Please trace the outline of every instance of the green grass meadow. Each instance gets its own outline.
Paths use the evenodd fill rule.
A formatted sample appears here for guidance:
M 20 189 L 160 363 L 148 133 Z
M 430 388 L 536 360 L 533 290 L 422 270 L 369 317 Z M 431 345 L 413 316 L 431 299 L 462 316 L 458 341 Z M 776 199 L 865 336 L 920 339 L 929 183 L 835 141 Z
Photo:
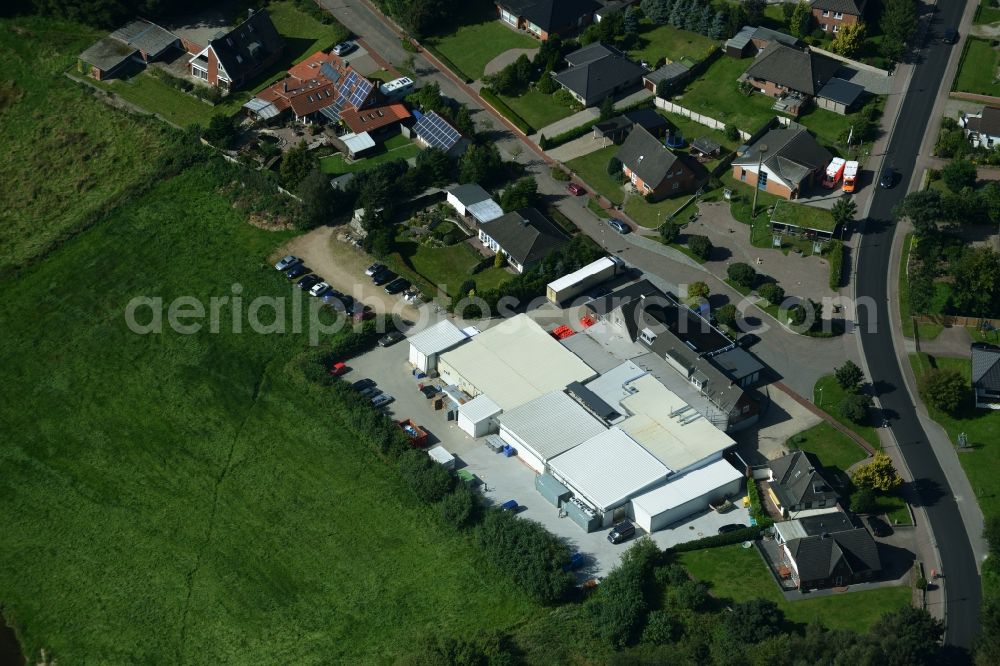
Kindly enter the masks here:
M 966 43 L 959 70 L 952 88 L 957 91 L 996 96 L 1000 94 L 1000 84 L 996 83 L 997 66 L 1000 61 L 1000 51 L 993 47 L 988 40 L 977 38 L 968 38 Z
M 289 236 L 254 230 L 216 191 L 212 174 L 197 168 L 162 184 L 87 232 L 17 279 L 0 282 L 2 340 L 0 362 L 8 381 L 0 382 L 0 417 L 7 433 L 0 447 L 0 509 L 5 547 L 0 552 L 0 594 L 7 620 L 17 627 L 28 655 L 44 646 L 65 663 L 362 663 L 390 659 L 429 631 L 473 634 L 481 627 L 504 627 L 532 616 L 537 610 L 479 563 L 476 551 L 458 534 L 440 529 L 433 514 L 361 443 L 348 438 L 322 391 L 300 382 L 289 362 L 308 345 L 307 333 L 279 335 L 232 332 L 225 314 L 219 333 L 140 335 L 128 331 L 123 314 L 132 297 L 231 296 L 236 283 L 246 304 L 258 296 L 300 296 L 265 260 Z
M 647 19 L 641 21 L 639 30 L 640 46 L 629 53 L 634 60 L 647 60 L 650 64 L 654 64 L 661 58 L 676 62 L 682 58 L 688 58 L 696 62 L 703 60 L 707 57 L 719 46 L 719 42 L 697 33 L 677 28 L 668 24 L 656 25 Z
M 104 205 L 153 172 L 163 152 L 162 134 L 167 130 L 159 121 L 110 112 L 107 105 L 86 88 L 67 79 L 61 74 L 74 63 L 74 54 L 90 45 L 100 34 L 79 25 L 49 20 L 24 19 L 15 21 L 0 21 L 0 61 L 5 62 L 5 82 L 0 83 L 0 148 L 3 154 L 0 170 L 0 236 L 0 274 L 31 261 L 67 239 L 92 220 Z
M 449 35 L 432 39 L 431 44 L 435 48 L 461 70 L 460 73 L 473 80 L 482 78 L 485 66 L 496 57 L 509 50 L 525 48 L 529 49 L 538 48 L 539 42 L 525 34 L 507 27 L 495 18 L 485 22 L 461 26 Z
M 759 598 L 775 602 L 783 612 L 789 623 L 802 625 L 818 622 L 832 629 L 847 629 L 865 633 L 884 613 L 904 608 L 910 603 L 911 592 L 909 587 L 891 587 L 789 601 L 785 600 L 772 576 L 756 548 L 742 548 L 740 544 L 681 553 L 678 560 L 695 578 L 707 583 L 711 594 L 717 598 L 736 602 Z

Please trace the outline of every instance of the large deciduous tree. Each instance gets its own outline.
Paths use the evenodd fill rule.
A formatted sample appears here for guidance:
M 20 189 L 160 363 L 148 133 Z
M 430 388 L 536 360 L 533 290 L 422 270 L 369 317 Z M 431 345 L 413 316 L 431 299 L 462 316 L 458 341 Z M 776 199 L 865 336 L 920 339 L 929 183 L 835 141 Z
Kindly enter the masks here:
M 851 476 L 852 482 L 859 487 L 869 488 L 879 492 L 887 493 L 895 491 L 903 482 L 902 478 L 895 469 L 891 459 L 885 452 L 878 451 L 868 463 L 855 469 Z

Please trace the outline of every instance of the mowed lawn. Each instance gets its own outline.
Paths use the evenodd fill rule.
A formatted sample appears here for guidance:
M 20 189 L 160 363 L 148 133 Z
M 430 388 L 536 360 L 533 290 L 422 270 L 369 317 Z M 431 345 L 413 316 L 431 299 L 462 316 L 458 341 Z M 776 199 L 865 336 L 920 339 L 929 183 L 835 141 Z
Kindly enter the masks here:
M 223 305 L 219 332 L 172 333 L 142 335 L 129 331 L 123 314 L 133 297 L 163 298 L 164 308 L 178 297 L 241 297 L 244 314 L 257 296 L 306 298 L 268 265 L 290 233 L 268 233 L 249 226 L 217 189 L 224 179 L 204 165 L 156 186 L 149 194 L 133 200 L 17 278 L 1 280 L 0 415 L 5 434 L 0 443 L 0 515 L 4 546 L 0 551 L 0 593 L 6 619 L 17 628 L 28 656 L 45 647 L 63 663 L 390 663 L 424 636 L 472 635 L 533 620 L 541 613 L 482 562 L 466 539 L 441 526 L 435 508 L 422 506 L 397 475 L 344 429 L 326 392 L 299 381 L 294 356 L 308 348 L 308 328 L 292 333 L 292 305 L 279 318 L 287 333 L 255 334 L 244 316 L 242 334 L 232 330 L 232 303 Z M 275 320 L 271 305 L 259 312 L 262 322 Z M 152 309 L 142 307 L 136 320 L 149 323 Z
M 447 36 L 435 38 L 429 43 L 460 69 L 467 78 L 475 80 L 482 78 L 485 66 L 496 57 L 510 49 L 537 49 L 540 43 L 533 38 L 502 25 L 498 19 L 484 22 L 462 26 Z
M 671 61 L 677 61 L 685 57 L 698 62 L 709 56 L 714 49 L 718 48 L 720 43 L 698 33 L 676 28 L 668 24 L 656 25 L 647 19 L 643 19 L 640 24 L 639 34 L 641 46 L 629 52 L 634 60 L 646 60 L 653 66 L 661 57 Z
M 241 90 L 234 92 L 219 104 L 213 106 L 175 89 L 146 71 L 126 80 L 111 79 L 97 84 L 104 89 L 112 91 L 141 108 L 158 113 L 169 121 L 182 126 L 193 124 L 207 125 L 214 114 L 231 115 L 238 112 L 244 103 L 260 90 L 286 75 L 288 67 L 304 59 L 318 50 L 326 50 L 349 36 L 349 32 L 338 23 L 324 24 L 298 9 L 291 1 L 269 3 L 268 9 L 275 27 L 285 40 L 284 56 L 274 65 Z
M 791 448 L 795 448 L 812 453 L 817 456 L 824 467 L 833 467 L 846 472 L 851 466 L 867 457 L 867 453 L 853 440 L 836 429 L 824 421 L 791 437 L 786 444 Z
M 414 275 L 421 282 L 426 281 L 428 289 L 433 287 L 431 294 L 436 295 L 438 289 L 456 299 L 463 297 L 459 290 L 466 280 L 475 280 L 477 290 L 482 291 L 494 288 L 512 277 L 505 269 L 492 267 L 472 275 L 472 269 L 485 258 L 463 241 L 446 247 L 428 247 L 409 240 L 397 240 L 398 252 L 394 255 L 395 261 L 394 269 L 412 279 Z
M 834 375 L 830 374 L 822 377 L 815 384 L 813 396 L 814 403 L 836 419 L 836 420 L 862 437 L 875 449 L 881 449 L 881 444 L 878 434 L 874 426 L 877 416 L 875 408 L 869 409 L 868 417 L 863 424 L 856 424 L 840 414 L 839 406 L 848 393 L 838 384 Z
M 752 64 L 753 59 L 737 59 L 726 57 L 721 57 L 710 65 L 707 70 L 688 85 L 673 101 L 686 108 L 711 117 L 726 124 L 734 124 L 740 129 L 752 134 L 777 114 L 772 108 L 774 100 L 766 96 L 756 93 L 747 96 L 739 91 L 737 78 Z
M 0 184 L 0 274 L 42 254 L 92 220 L 101 206 L 153 173 L 164 152 L 166 127 L 156 119 L 141 118 L 112 110 L 91 91 L 65 78 L 62 73 L 72 66 L 76 54 L 98 38 L 101 33 L 72 23 L 37 19 L 0 20 L 0 58 L 5 64 L 5 74 L 0 85 Z
M 864 633 L 884 614 L 905 607 L 910 603 L 911 592 L 908 587 L 891 587 L 810 598 L 806 595 L 802 600 L 786 601 L 755 547 L 744 549 L 739 544 L 682 553 L 678 557 L 679 561 L 697 579 L 708 583 L 711 594 L 717 598 L 736 602 L 759 598 L 775 601 L 789 622 L 803 625 L 815 622 L 832 629 L 846 629 Z
M 538 132 L 548 125 L 571 115 L 577 111 L 558 101 L 554 95 L 546 95 L 532 89 L 518 97 L 499 96 L 507 105 Z
M 1000 94 L 1000 84 L 996 83 L 997 70 L 1000 59 L 1000 52 L 991 45 L 990 41 L 977 38 L 969 38 L 966 42 L 965 50 L 955 82 L 954 89 L 958 91 L 995 96 Z
M 416 157 L 420 150 L 419 146 L 401 135 L 396 135 L 384 142 L 371 156 L 348 163 L 340 153 L 319 159 L 322 172 L 334 175 L 340 175 L 351 172 L 355 173 L 364 171 L 384 162 L 400 159 L 405 160 Z
M 931 417 L 945 428 L 952 443 L 957 444 L 959 434 L 966 433 L 971 450 L 961 452 L 958 457 L 972 486 L 985 517 L 1000 515 L 1000 479 L 997 474 L 1000 464 L 1000 411 L 974 408 L 970 389 L 967 399 L 962 403 L 956 415 L 948 415 L 927 404 Z M 924 373 L 933 367 L 958 371 L 969 383 L 971 372 L 971 362 L 969 358 L 934 357 L 923 353 L 910 355 L 911 364 L 918 379 Z
M 616 204 L 621 204 L 624 199 L 624 192 L 620 181 L 607 174 L 608 163 L 615 155 L 620 146 L 610 145 L 586 155 L 571 160 L 565 164 L 592 188 L 596 190 L 603 196 Z

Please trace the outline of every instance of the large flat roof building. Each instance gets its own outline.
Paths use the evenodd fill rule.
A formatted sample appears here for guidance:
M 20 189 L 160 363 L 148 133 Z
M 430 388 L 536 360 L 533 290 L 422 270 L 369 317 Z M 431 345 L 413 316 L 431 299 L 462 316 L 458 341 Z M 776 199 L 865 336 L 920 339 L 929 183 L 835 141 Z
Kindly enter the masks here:
M 586 381 L 595 376 L 594 370 L 558 342 L 524 313 L 502 322 L 473 337 L 470 341 L 441 355 L 438 360 L 438 370 L 443 380 L 473 396 L 486 392 L 502 410 L 508 411 L 552 391 L 560 391 L 574 381 Z
M 743 475 L 723 458 L 710 464 L 670 480 L 667 484 L 636 497 L 632 501 L 634 519 L 639 526 L 648 532 L 659 530 L 699 512 L 708 510 L 710 504 L 738 494 L 742 486 Z
M 605 430 L 605 426 L 563 391 L 553 391 L 498 416 L 500 438 L 517 450 L 518 456 L 537 472 L 544 474 L 547 462 Z

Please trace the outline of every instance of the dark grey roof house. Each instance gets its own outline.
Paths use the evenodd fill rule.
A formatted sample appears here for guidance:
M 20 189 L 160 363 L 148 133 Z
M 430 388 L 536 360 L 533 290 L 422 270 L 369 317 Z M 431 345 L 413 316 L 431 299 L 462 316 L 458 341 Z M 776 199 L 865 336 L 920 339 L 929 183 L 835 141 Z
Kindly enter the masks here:
M 553 34 L 563 34 L 576 31 L 590 23 L 594 13 L 602 5 L 592 0 L 497 0 L 496 4 L 500 20 L 514 28 L 524 30 L 545 41 Z
M 284 48 L 284 41 L 276 29 L 266 8 L 251 12 L 245 20 L 230 30 L 211 39 L 206 47 L 192 57 L 189 62 L 192 75 L 205 81 L 210 85 L 219 86 L 227 90 L 234 90 L 245 86 L 277 61 Z
M 606 98 L 638 86 L 645 72 L 643 68 L 615 49 L 598 42 L 588 45 L 566 56 L 566 60 L 571 66 L 554 76 L 555 80 L 580 102 L 586 106 L 593 106 L 599 104 Z
M 630 133 L 614 156 L 622 163 L 625 175 L 641 193 L 658 198 L 669 195 L 681 194 L 693 189 L 696 181 L 696 175 L 685 163 L 658 139 L 641 126 L 637 126 Z
M 745 73 L 746 78 L 759 88 L 762 83 L 770 83 L 781 89 L 798 92 L 810 96 L 816 96 L 841 66 L 840 62 L 831 58 L 814 53 L 808 50 L 801 50 L 778 43 L 771 43 L 758 57 Z
M 555 224 L 534 208 L 526 208 L 483 223 L 479 229 L 479 241 L 497 253 L 503 253 L 511 266 L 520 274 L 540 262 L 550 253 L 564 246 L 569 240 L 566 234 Z
M 804 126 L 791 122 L 785 127 L 779 127 L 768 131 L 749 147 L 747 151 L 733 160 L 733 176 L 736 180 L 747 181 L 746 173 L 757 174 L 759 164 L 767 176 L 767 191 L 791 198 L 799 196 L 816 175 L 823 172 L 834 156 L 817 142 Z M 764 145 L 767 150 L 762 152 Z
M 839 499 L 839 495 L 820 473 L 820 466 L 811 453 L 796 451 L 769 462 L 769 466 L 771 474 L 769 482 L 769 495 L 777 507 L 785 515 L 792 515 L 800 511 L 831 507 L 836 505 Z
M 971 381 L 977 408 L 1000 409 L 1000 348 L 980 343 L 974 343 L 971 349 L 971 360 L 972 366 Z
M 595 138 L 609 139 L 615 143 L 619 143 L 631 132 L 634 127 L 638 126 L 643 128 L 656 137 L 662 137 L 673 126 L 668 119 L 648 107 L 627 112 L 604 121 L 596 122 L 592 127 Z
M 822 587 L 841 586 L 871 579 L 882 570 L 877 545 L 869 532 L 862 527 L 850 530 L 804 537 L 790 540 L 782 545 L 782 554 L 792 568 L 793 578 L 800 589 L 809 589 Z
M 90 66 L 89 74 L 98 80 L 104 80 L 112 77 L 124 70 L 133 57 L 138 55 L 138 50 L 112 37 L 105 37 L 89 47 L 78 56 L 79 60 Z
M 157 25 L 145 20 L 135 20 L 111 33 L 111 37 L 119 40 L 140 52 L 143 59 L 147 62 L 157 59 L 172 49 L 181 49 L 180 37 Z
M 755 54 L 762 50 L 772 43 L 778 43 L 797 48 L 800 46 L 800 41 L 796 37 L 764 27 L 743 26 L 737 34 L 724 43 L 724 52 L 731 57 L 740 58 Z

